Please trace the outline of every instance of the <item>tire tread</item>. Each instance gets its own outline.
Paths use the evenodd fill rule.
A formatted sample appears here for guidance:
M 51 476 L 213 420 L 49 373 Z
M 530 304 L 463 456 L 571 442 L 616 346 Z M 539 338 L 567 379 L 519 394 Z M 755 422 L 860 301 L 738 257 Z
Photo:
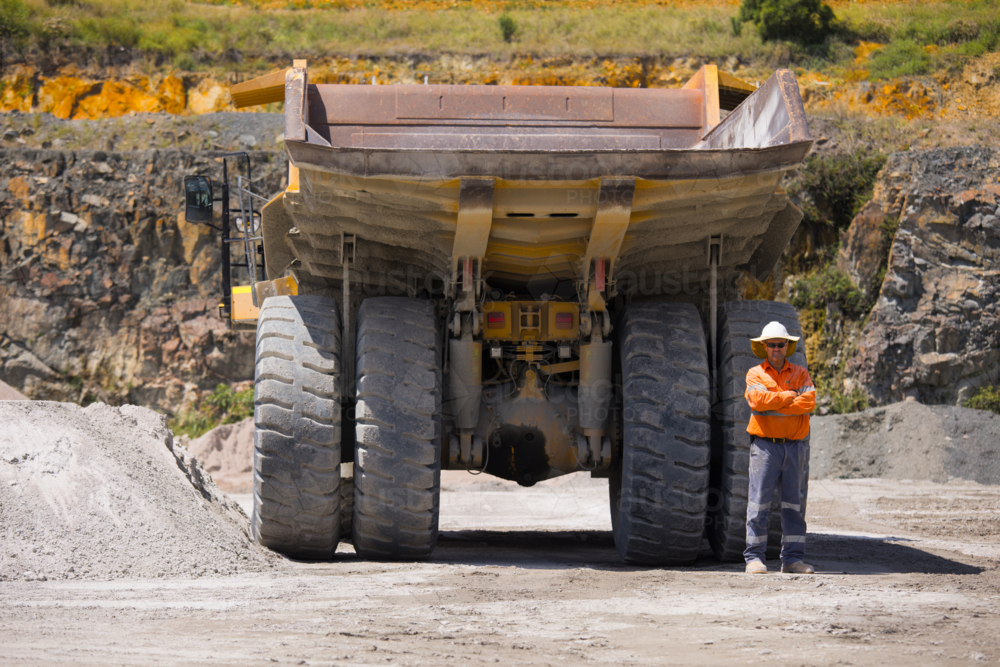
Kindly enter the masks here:
M 340 328 L 336 301 L 325 296 L 275 296 L 264 301 L 258 321 L 255 372 L 255 414 L 254 493 L 251 527 L 255 539 L 264 546 L 290 557 L 305 560 L 332 559 L 340 537 L 340 368 Z
M 376 559 L 419 559 L 429 557 L 436 545 L 440 502 L 441 356 L 436 316 L 432 302 L 398 297 L 376 297 L 363 301 L 358 317 L 356 446 L 352 527 L 355 548 L 359 556 Z
M 709 372 L 705 337 L 698 312 L 691 304 L 649 303 L 628 306 L 619 325 L 619 352 L 622 366 L 623 452 L 620 471 L 613 475 L 610 487 L 614 537 L 619 554 L 624 561 L 656 565 L 687 564 L 696 558 L 703 536 L 709 476 L 710 440 Z

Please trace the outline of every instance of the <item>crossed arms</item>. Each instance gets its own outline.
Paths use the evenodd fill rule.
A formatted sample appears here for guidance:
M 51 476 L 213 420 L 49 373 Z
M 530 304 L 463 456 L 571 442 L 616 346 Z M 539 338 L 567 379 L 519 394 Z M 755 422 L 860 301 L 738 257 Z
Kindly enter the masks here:
M 807 373 L 800 389 L 783 391 L 769 390 L 760 374 L 751 372 L 747 378 L 747 389 L 745 395 L 752 411 L 760 413 L 777 412 L 783 415 L 793 416 L 806 415 L 813 411 L 815 407 L 815 391 L 810 377 Z

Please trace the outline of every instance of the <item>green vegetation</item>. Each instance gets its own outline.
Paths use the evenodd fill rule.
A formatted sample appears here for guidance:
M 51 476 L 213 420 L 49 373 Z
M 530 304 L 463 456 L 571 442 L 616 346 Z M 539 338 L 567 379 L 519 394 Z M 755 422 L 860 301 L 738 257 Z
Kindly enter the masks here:
M 743 0 L 737 19 L 738 22 L 754 22 L 761 37 L 765 41 L 784 40 L 798 42 L 804 44 L 820 44 L 840 28 L 832 9 L 820 0 Z
M 865 392 L 859 388 L 855 388 L 849 392 L 843 390 L 842 386 L 835 389 L 829 394 L 831 401 L 829 408 L 830 412 L 834 414 L 843 414 L 857 412 L 864 410 L 870 407 L 868 398 Z
M 845 390 L 843 384 L 843 369 L 842 367 L 831 373 L 817 375 L 814 371 L 810 373 L 816 387 L 817 399 L 831 414 L 844 414 L 862 411 L 871 407 L 868 397 L 864 390 L 856 387 L 849 391 Z
M 976 393 L 970 398 L 963 402 L 964 407 L 982 410 L 988 410 L 1000 415 L 1000 386 L 985 386 L 978 389 Z
M 808 157 L 799 174 L 786 188 L 791 195 L 802 196 L 802 207 L 805 224 L 829 225 L 837 229 L 846 229 L 857 213 L 871 198 L 876 177 L 887 160 L 887 156 L 867 146 L 860 145 L 855 150 L 828 156 L 812 155 Z
M 0 0 L 0 72 L 2 72 L 5 65 L 5 56 L 8 51 L 19 52 L 24 48 L 30 31 L 29 14 L 27 8 L 21 0 Z
M 739 13 L 728 3 L 686 3 L 679 5 L 641 0 L 578 2 L 571 0 L 466 0 L 444 1 L 344 0 L 287 3 L 245 1 L 200 3 L 177 0 L 0 0 L 0 39 L 8 63 L 38 53 L 69 56 L 82 52 L 99 62 L 103 53 L 149 60 L 151 70 L 167 64 L 187 70 L 210 68 L 255 72 L 272 68 L 295 57 L 315 58 L 336 55 L 480 54 L 507 57 L 515 55 L 592 57 L 608 54 L 631 57 L 697 54 L 700 58 L 723 60 L 731 56 L 769 68 L 794 62 L 827 69 L 853 67 L 853 47 L 859 39 L 887 45 L 872 57 L 870 73 L 873 78 L 932 70 L 1000 48 L 1000 0 L 879 3 L 846 3 L 838 6 L 837 18 L 820 0 L 746 0 Z
M 946 37 L 933 34 L 922 34 L 910 31 L 913 36 L 902 37 L 890 42 L 874 53 L 868 65 L 869 79 L 882 80 L 895 77 L 920 75 L 960 63 L 963 57 L 976 57 L 996 50 L 1000 44 L 1000 19 L 995 19 L 982 25 L 974 21 L 960 21 L 947 24 L 955 31 Z
M 914 76 L 926 74 L 930 68 L 930 56 L 926 49 L 911 39 L 901 39 L 897 41 L 891 42 L 874 53 L 868 64 L 869 76 L 874 80 L 881 80 L 901 76 Z
M 862 207 L 871 199 L 877 175 L 887 161 L 887 156 L 859 138 L 852 150 L 825 156 L 813 155 L 808 158 L 796 177 L 786 186 L 787 191 L 800 199 L 800 206 L 803 212 L 803 224 L 821 229 L 832 229 L 839 235 L 845 231 Z M 849 319 L 860 319 L 867 315 L 874 304 L 884 276 L 887 257 L 898 226 L 898 219 L 889 219 L 882 226 L 883 259 L 879 274 L 873 282 L 874 290 L 870 295 L 855 286 L 850 278 L 835 266 L 836 244 L 818 253 L 811 265 L 814 269 L 793 283 L 789 296 L 791 303 L 797 308 L 825 308 L 828 303 L 835 303 Z
M 0 0 L 0 39 L 9 40 L 16 42 L 25 38 L 29 32 L 28 9 L 22 0 Z
M 791 288 L 790 303 L 798 309 L 813 308 L 825 308 L 828 303 L 835 303 L 844 314 L 853 319 L 867 314 L 872 304 L 870 297 L 855 286 L 848 275 L 841 271 L 832 262 L 796 281 Z
M 171 430 L 178 435 L 186 435 L 195 438 L 221 424 L 235 423 L 254 415 L 254 391 L 252 387 L 242 391 L 235 391 L 228 385 L 219 383 L 213 392 L 203 399 L 197 407 L 177 415 L 170 423 Z
M 939 2 L 884 5 L 879 13 L 862 10 L 858 7 L 845 7 L 842 13 L 847 28 L 854 39 L 886 44 L 874 54 L 868 64 L 869 79 L 880 80 L 899 76 L 920 75 L 959 64 L 963 58 L 995 51 L 1000 47 L 1000 5 L 994 0 L 975 0 L 962 3 L 945 3 Z
M 517 22 L 507 14 L 502 14 L 497 21 L 504 41 L 510 44 L 517 30 Z

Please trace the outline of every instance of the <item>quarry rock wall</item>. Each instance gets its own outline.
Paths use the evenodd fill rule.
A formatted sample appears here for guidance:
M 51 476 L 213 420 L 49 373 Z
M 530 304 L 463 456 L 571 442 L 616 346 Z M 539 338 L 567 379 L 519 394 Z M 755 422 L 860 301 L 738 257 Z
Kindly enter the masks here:
M 221 178 L 218 153 L 166 149 L 116 153 L 111 151 L 0 150 L 0 379 L 31 398 L 86 403 L 96 400 L 114 404 L 133 403 L 172 412 L 184 403 L 186 393 L 253 378 L 253 332 L 230 332 L 218 314 L 221 254 L 218 231 L 185 222 L 182 213 L 182 177 L 200 172 Z M 283 153 L 252 152 L 255 180 L 267 194 L 281 190 L 287 172 Z

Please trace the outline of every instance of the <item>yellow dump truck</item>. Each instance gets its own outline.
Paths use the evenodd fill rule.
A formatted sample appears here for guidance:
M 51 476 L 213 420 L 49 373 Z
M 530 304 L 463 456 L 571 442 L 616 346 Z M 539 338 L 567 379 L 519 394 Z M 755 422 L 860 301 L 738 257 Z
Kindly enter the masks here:
M 802 217 L 778 185 L 783 173 L 800 165 L 811 144 L 797 84 L 791 71 L 779 70 L 758 88 L 706 66 L 680 89 L 619 89 L 591 87 L 311 84 L 304 60 L 289 69 L 236 85 L 231 94 L 237 107 L 283 101 L 289 174 L 287 189 L 258 205 L 242 181 L 236 232 L 225 221 L 223 244 L 236 241 L 246 250 L 246 284 L 229 289 L 230 267 L 225 267 L 223 314 L 235 322 L 256 322 L 254 535 L 263 545 L 296 558 L 330 559 L 343 537 L 364 557 L 402 559 L 429 557 L 437 543 L 441 469 L 477 470 L 527 486 L 570 472 L 609 478 L 611 516 L 616 547 L 625 562 L 676 564 L 693 562 L 706 534 L 720 559 L 739 559 L 744 546 L 749 447 L 744 377 L 754 362 L 748 338 L 773 319 L 800 334 L 795 312 L 788 304 L 741 300 L 736 278 L 746 273 L 762 280 L 771 270 Z M 211 220 L 213 196 L 209 179 L 194 175 L 187 183 L 189 219 Z

